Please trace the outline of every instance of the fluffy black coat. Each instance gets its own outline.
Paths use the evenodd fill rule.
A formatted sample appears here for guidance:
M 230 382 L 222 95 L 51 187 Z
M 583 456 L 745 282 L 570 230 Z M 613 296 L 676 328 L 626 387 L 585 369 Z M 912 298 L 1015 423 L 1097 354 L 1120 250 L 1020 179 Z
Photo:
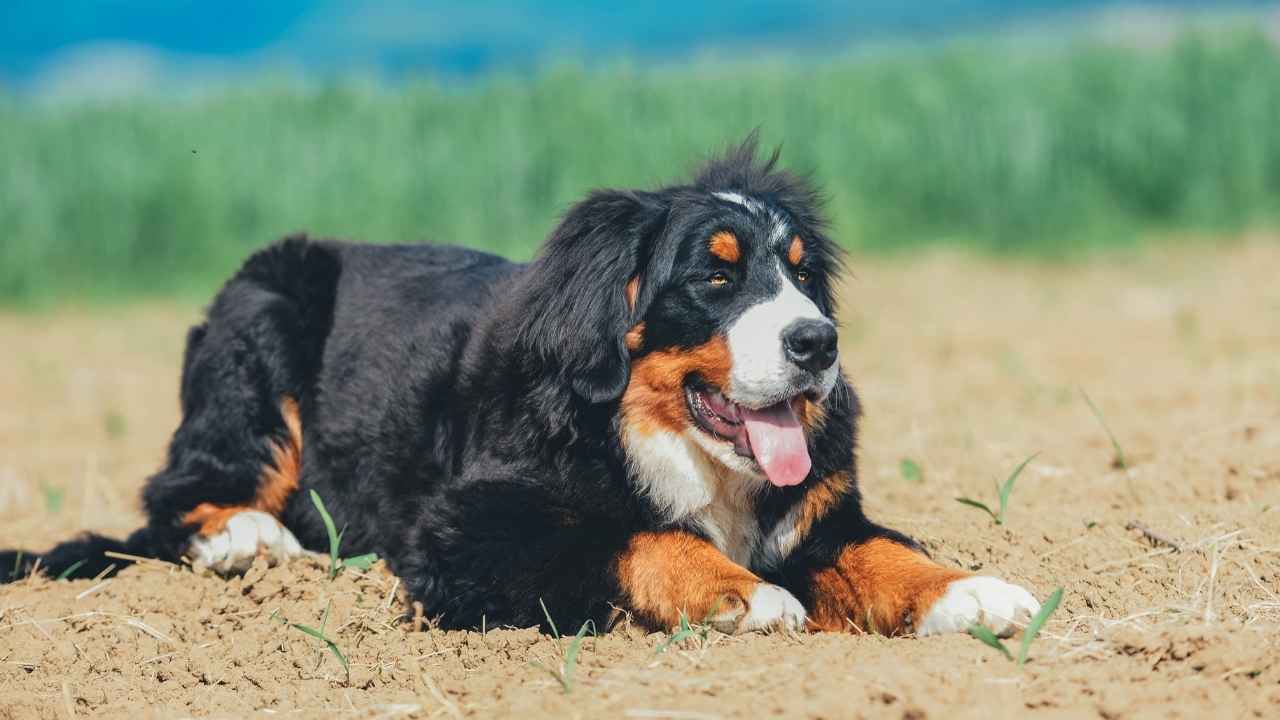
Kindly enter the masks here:
M 719 329 L 723 314 L 682 289 L 680 277 L 695 264 L 694 245 L 724 212 L 708 191 L 729 189 L 765 199 L 785 211 L 812 250 L 813 296 L 826 315 L 834 314 L 831 285 L 840 260 L 824 234 L 816 197 L 804 182 L 755 159 L 751 143 L 709 165 L 694 183 L 650 192 L 600 190 L 569 211 L 532 264 L 516 264 L 486 253 L 438 245 L 374 246 L 290 237 L 252 256 L 218 294 L 202 323 L 189 333 L 181 383 L 182 422 L 172 438 L 165 467 L 148 481 L 142 497 L 150 523 L 123 543 L 90 535 L 41 556 L 44 570 L 54 576 L 81 560 L 75 576 L 91 576 L 105 569 L 104 548 L 176 560 L 192 531 L 181 518 L 199 503 L 246 504 L 255 494 L 272 439 L 284 439 L 280 397 L 298 399 L 304 436 L 301 487 L 290 499 L 281 520 L 309 550 L 325 550 L 326 534 L 305 490 L 318 491 L 344 534 L 344 553 L 375 552 L 387 560 L 410 594 L 447 627 L 542 624 L 544 602 L 563 627 L 606 618 L 621 593 L 610 566 L 636 532 L 671 526 L 633 486 L 619 437 L 619 403 L 635 351 L 623 339 L 639 317 L 648 319 L 643 349 L 698 345 Z M 764 489 L 758 505 L 761 531 L 766 535 L 821 477 L 854 469 L 857 398 L 843 378 L 826 402 L 826 421 L 809 439 L 813 468 L 809 483 Z M 783 563 L 751 569 L 807 601 L 811 568 L 830 565 L 841 546 L 870 536 L 902 537 L 867 522 L 854 487 Z M 642 279 L 632 309 L 623 289 L 636 276 Z M 18 559 L 0 553 L 0 575 Z M 21 576 L 37 557 L 29 554 L 18 566 Z

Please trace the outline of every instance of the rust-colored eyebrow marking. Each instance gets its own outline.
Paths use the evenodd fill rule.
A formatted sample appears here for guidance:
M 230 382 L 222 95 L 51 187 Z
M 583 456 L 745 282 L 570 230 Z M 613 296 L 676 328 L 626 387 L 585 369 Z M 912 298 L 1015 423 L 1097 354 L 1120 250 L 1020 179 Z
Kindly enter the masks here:
M 790 264 L 794 266 L 798 266 L 803 258 L 805 248 L 802 239 L 797 235 L 793 239 L 788 249 L 787 258 Z
M 741 255 L 741 250 L 736 236 L 731 232 L 721 230 L 712 235 L 709 242 L 709 248 L 712 255 L 727 262 L 734 263 L 739 262 Z

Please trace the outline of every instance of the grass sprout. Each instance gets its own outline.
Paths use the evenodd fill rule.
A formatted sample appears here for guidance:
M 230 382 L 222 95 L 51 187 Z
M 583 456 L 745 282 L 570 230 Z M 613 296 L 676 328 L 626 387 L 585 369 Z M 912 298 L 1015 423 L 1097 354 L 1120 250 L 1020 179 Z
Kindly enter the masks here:
M 902 458 L 899 464 L 900 475 L 906 480 L 912 482 L 921 482 L 923 479 L 923 471 L 920 465 L 915 461 L 910 458 Z
M 531 665 L 548 673 L 559 683 L 564 693 L 569 694 L 573 687 L 573 681 L 578 659 L 585 636 L 589 632 L 596 638 L 597 632 L 593 621 L 589 618 L 581 626 L 563 653 L 562 660 L 559 668 L 553 669 L 538 661 L 532 661 Z M 539 602 L 557 643 L 561 638 L 559 631 L 544 602 L 540 598 Z
M 1024 665 L 1027 659 L 1030 647 L 1048 619 L 1057 609 L 1062 599 L 1064 592 L 1063 588 L 1059 587 L 1045 600 L 1040 610 L 1031 620 L 1023 631 L 1019 653 L 1016 659 L 1007 647 L 991 630 L 984 626 L 975 624 L 967 629 L 968 634 L 983 643 L 997 650 L 1010 661 L 1015 663 L 1020 668 Z
M 1056 611 L 1062 599 L 1064 591 L 1060 586 L 1047 598 L 1040 610 L 1024 630 L 1017 663 L 1019 667 L 1025 664 L 1031 644 L 1039 633 L 1047 619 Z
M 1083 388 L 1079 388 L 1080 394 L 1091 410 L 1093 414 L 1111 442 L 1114 454 L 1111 464 L 1114 469 L 1126 470 L 1129 466 L 1126 456 L 1115 435 L 1110 428 L 1097 406 Z
M 66 568 L 56 576 L 56 580 L 66 580 L 77 570 L 88 561 L 85 559 L 81 559 Z
M 337 577 L 338 573 L 344 568 L 356 568 L 362 570 L 367 570 L 379 559 L 375 552 L 347 558 L 341 558 L 340 551 L 342 538 L 345 531 L 341 532 L 337 531 L 335 524 L 318 493 L 313 488 L 310 492 L 310 499 L 320 515 L 325 526 L 329 542 L 329 553 L 330 561 L 329 576 L 331 580 Z
M 1034 453 L 1021 462 L 1013 471 L 1002 485 L 996 487 L 999 502 L 998 511 L 993 511 L 986 503 L 966 497 L 958 497 L 954 499 L 958 502 L 982 510 L 990 516 L 996 525 L 1003 525 L 1010 495 L 1013 489 L 1016 480 L 1030 462 L 1040 454 Z
M 125 435 L 127 428 L 127 424 L 124 416 L 117 412 L 113 411 L 108 411 L 103 418 L 103 423 L 104 429 L 108 436 L 113 439 L 119 439 Z
M 968 634 L 989 646 L 1001 652 L 1008 660 L 1013 661 L 1014 657 L 1003 643 L 991 630 L 984 626 L 980 625 L 975 625 L 968 628 Z
M 689 622 L 687 614 L 682 611 L 680 614 L 680 624 L 679 629 L 655 648 L 655 655 L 661 654 L 667 651 L 671 645 L 678 643 L 700 633 L 704 639 L 708 633 L 705 625 L 696 630 Z
M 325 632 L 330 613 L 332 600 L 327 603 L 319 629 L 298 623 L 289 623 L 289 626 L 323 642 L 338 661 L 343 668 L 346 675 L 347 682 L 350 683 L 350 671 L 348 661 L 334 640 L 328 637 Z
M 695 636 L 699 637 L 705 643 L 711 628 L 710 619 L 717 613 L 721 601 L 717 600 L 708 610 L 701 623 L 697 626 L 692 626 L 685 611 L 681 611 L 679 629 L 655 648 L 655 655 L 662 654 L 672 645 Z
M 56 514 L 60 512 L 64 504 L 65 496 L 65 490 L 59 487 L 46 483 L 42 483 L 41 488 L 46 510 L 50 514 Z

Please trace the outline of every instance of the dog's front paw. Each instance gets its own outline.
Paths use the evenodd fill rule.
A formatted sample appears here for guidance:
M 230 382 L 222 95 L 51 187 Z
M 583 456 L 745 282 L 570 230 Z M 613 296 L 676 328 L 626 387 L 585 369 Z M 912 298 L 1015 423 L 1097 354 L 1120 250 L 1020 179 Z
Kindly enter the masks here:
M 738 627 L 741 632 L 769 630 L 797 631 L 804 627 L 806 618 L 805 608 L 790 592 L 779 586 L 761 582 L 757 586 L 748 602 L 750 608 Z
M 301 554 L 303 550 L 294 535 L 271 515 L 259 511 L 245 510 L 237 513 L 228 520 L 221 531 L 208 535 L 195 535 L 191 539 L 186 552 L 196 570 L 208 570 L 221 575 L 228 575 L 245 572 L 259 554 L 264 555 L 272 566 Z
M 916 628 L 917 635 L 922 636 L 965 631 L 973 625 L 983 625 L 1000 637 L 1007 637 L 1026 624 L 1040 609 L 1040 604 L 1027 590 L 993 577 L 973 576 L 951 582 L 944 595 L 933 604 Z

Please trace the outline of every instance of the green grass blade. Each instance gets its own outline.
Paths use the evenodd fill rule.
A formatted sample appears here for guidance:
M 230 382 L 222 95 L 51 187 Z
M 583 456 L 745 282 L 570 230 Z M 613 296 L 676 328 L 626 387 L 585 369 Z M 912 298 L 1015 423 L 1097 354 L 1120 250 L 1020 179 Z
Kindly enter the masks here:
M 1040 611 L 1030 622 L 1024 631 L 1017 663 L 1020 668 L 1025 663 L 1030 646 L 1047 620 L 1059 606 L 1064 592 L 1063 588 L 1059 587 L 1046 599 Z
M 570 691 L 572 684 L 572 680 L 581 646 L 588 628 L 595 637 L 596 633 L 593 621 L 588 619 L 577 632 L 574 639 L 570 644 L 564 656 L 564 687 L 566 693 Z
M 330 607 L 326 607 L 325 613 L 322 619 L 321 629 L 317 629 L 309 626 L 298 623 L 289 623 L 289 626 L 294 628 L 324 643 L 329 650 L 335 657 L 343 668 L 349 682 L 350 676 L 349 663 L 335 641 L 327 637 L 323 631 L 323 627 L 327 622 Z
M 65 495 L 65 490 L 48 484 L 42 483 L 41 488 L 45 503 L 46 511 L 50 514 L 57 514 L 61 510 L 64 503 Z
M 339 564 L 340 537 L 332 518 L 319 495 L 315 490 L 310 489 L 310 499 L 320 515 L 325 526 L 329 541 L 330 551 L 330 580 L 337 576 Z
M 562 691 L 567 695 L 570 691 L 569 686 L 562 674 L 556 671 L 539 661 L 530 661 L 530 666 L 540 669 L 549 674 L 560 684 Z
M 1123 470 L 1128 468 L 1128 464 L 1123 450 L 1116 437 L 1106 422 L 1101 412 L 1084 389 L 1080 387 L 1079 392 L 1092 411 L 1099 424 L 1107 435 L 1112 445 L 1114 454 L 1112 465 L 1116 468 Z
M 344 559 L 341 562 L 343 567 L 350 567 L 362 570 L 368 570 L 378 560 L 378 556 L 375 552 Z
M 682 629 L 672 635 L 658 645 L 655 649 L 655 656 L 664 653 L 670 646 L 693 636 L 696 633 L 691 629 L 686 630 Z
M 1000 508 L 997 520 L 997 524 L 1003 524 L 1008 500 L 1016 480 L 1030 462 L 1038 456 L 1040 452 L 1036 452 L 1029 456 L 1019 464 L 999 489 L 999 498 Z
M 322 641 L 326 641 L 327 639 L 321 631 L 312 627 L 297 623 L 290 623 L 290 626 L 304 633 Z
M 987 645 L 1001 652 L 1008 660 L 1013 661 L 1014 659 L 1012 655 L 1006 647 L 992 631 L 984 626 L 980 625 L 974 625 L 967 629 L 968 634 Z
M 80 559 L 65 569 L 55 578 L 58 580 L 65 580 L 70 577 L 73 573 L 86 563 L 88 559 Z
M 343 653 L 334 641 L 324 638 L 324 641 L 329 649 L 339 662 L 343 668 L 349 680 L 350 674 L 349 664 Z
M 558 631 L 558 629 L 547 608 L 544 601 L 540 597 L 539 602 L 550 627 L 551 627 L 553 635 L 558 641 L 561 637 Z
M 672 645 L 693 636 L 696 632 L 689 623 L 687 614 L 681 610 L 679 629 L 655 648 L 655 655 L 662 654 Z
M 899 467 L 901 476 L 906 480 L 912 482 L 921 482 L 923 479 L 923 471 L 919 464 L 909 458 L 901 459 Z
M 12 581 L 16 580 L 20 571 L 21 563 L 25 553 L 21 550 L 18 550 L 15 555 L 14 565 L 10 573 L 9 579 Z
M 982 510 L 988 514 L 995 521 L 999 522 L 997 516 L 985 503 L 965 497 L 958 497 L 954 499 L 960 503 Z

